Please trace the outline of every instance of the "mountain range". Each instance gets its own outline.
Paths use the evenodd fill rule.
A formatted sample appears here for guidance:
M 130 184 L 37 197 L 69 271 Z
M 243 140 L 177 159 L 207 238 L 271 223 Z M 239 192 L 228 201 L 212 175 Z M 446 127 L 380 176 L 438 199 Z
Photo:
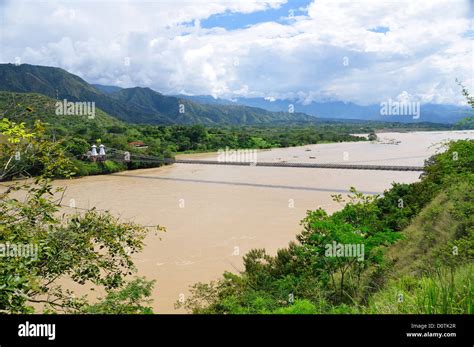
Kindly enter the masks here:
M 203 104 L 184 98 L 164 95 L 149 88 L 136 87 L 132 88 L 123 88 L 108 86 L 91 85 L 81 78 L 60 68 L 23 64 L 19 65 L 9 64 L 0 64 L 0 91 L 5 91 L 25 93 L 39 93 L 59 100 L 95 102 L 96 106 L 111 115 L 130 123 L 159 124 L 205 124 L 209 125 L 224 124 L 238 125 L 289 122 L 314 122 L 314 117 L 302 113 L 274 112 L 254 107 L 239 105 Z
M 271 100 L 264 98 L 236 98 L 231 100 L 218 98 L 206 95 L 190 96 L 182 95 L 178 97 L 187 99 L 204 104 L 243 105 L 260 108 L 275 112 L 282 112 L 287 111 L 290 104 L 293 105 L 295 112 L 300 112 L 321 118 L 326 118 L 346 120 L 364 120 L 388 122 L 417 123 L 424 122 L 453 124 L 464 118 L 472 116 L 472 109 L 468 107 L 463 107 L 445 104 L 434 104 L 426 103 L 420 105 L 420 117 L 415 120 L 412 116 L 404 115 L 393 115 L 391 116 L 381 115 L 381 104 L 360 105 L 355 103 L 339 101 L 313 102 L 306 104 L 293 100 Z
M 59 100 L 78 101 L 94 101 L 97 107 L 117 118 L 130 123 L 159 124 L 170 124 L 243 125 L 310 122 L 316 121 L 315 117 L 327 119 L 348 121 L 359 120 L 412 123 L 426 122 L 451 124 L 472 115 L 470 108 L 451 105 L 435 104 L 422 104 L 420 108 L 420 116 L 417 120 L 410 116 L 385 116 L 380 114 L 380 104 L 360 105 L 349 102 L 337 101 L 302 103 L 295 100 L 272 100 L 264 98 L 238 98 L 230 100 L 204 95 L 164 95 L 149 88 L 136 87 L 128 88 L 96 84 L 90 84 L 81 78 L 60 68 L 25 64 L 0 64 L 0 91 L 28 93 L 39 93 Z M 291 104 L 295 112 L 288 112 Z

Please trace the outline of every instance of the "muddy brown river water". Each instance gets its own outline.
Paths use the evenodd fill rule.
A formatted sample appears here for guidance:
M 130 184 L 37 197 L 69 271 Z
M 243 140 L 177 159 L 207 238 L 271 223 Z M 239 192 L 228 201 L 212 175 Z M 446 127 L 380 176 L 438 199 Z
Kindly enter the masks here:
M 352 185 L 366 194 L 381 193 L 394 182 L 414 182 L 420 177 L 418 172 L 379 171 L 238 166 L 227 166 L 175 164 L 167 167 L 124 172 L 106 176 L 92 176 L 79 179 L 57 181 L 56 185 L 67 186 L 64 202 L 74 198 L 76 207 L 87 208 L 94 207 L 110 211 L 124 220 L 131 220 L 144 225 L 161 225 L 167 227 L 167 232 L 156 235 L 152 231 L 147 238 L 145 250 L 135 257 L 139 275 L 156 280 L 153 306 L 156 313 L 181 313 L 174 309 L 174 303 L 188 294 L 188 287 L 195 282 L 207 282 L 218 278 L 225 270 L 235 272 L 242 269 L 242 256 L 252 248 L 265 248 L 271 254 L 284 247 L 302 230 L 299 223 L 307 210 L 322 207 L 330 212 L 340 209 L 341 205 L 332 201 L 331 194 L 346 193 Z M 436 144 L 448 139 L 474 138 L 474 131 L 432 132 L 388 133 L 378 134 L 382 142 L 376 143 L 364 142 L 310 145 L 298 147 L 258 151 L 258 161 L 401 165 L 423 165 L 424 160 L 436 152 Z M 216 160 L 216 153 L 180 156 L 185 157 Z M 82 294 L 87 293 L 88 289 L 75 287 Z M 392 140 L 401 141 L 397 145 Z

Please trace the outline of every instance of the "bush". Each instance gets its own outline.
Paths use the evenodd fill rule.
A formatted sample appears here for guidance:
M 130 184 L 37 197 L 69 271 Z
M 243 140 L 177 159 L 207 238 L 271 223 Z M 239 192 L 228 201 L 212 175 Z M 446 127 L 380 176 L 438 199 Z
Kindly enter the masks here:
M 126 167 L 122 164 L 120 164 L 116 162 L 110 160 L 106 160 L 103 164 L 101 164 L 103 168 L 103 173 L 112 173 L 120 171 L 125 169 Z
M 102 170 L 98 164 L 93 162 L 86 162 L 78 160 L 73 160 L 73 163 L 76 169 L 75 172 L 77 177 L 78 176 L 82 176 L 97 175 L 102 173 Z
M 295 302 L 291 305 L 287 307 L 280 308 L 272 312 L 274 314 L 317 314 L 319 313 L 315 305 L 311 302 L 307 300 L 295 300 Z

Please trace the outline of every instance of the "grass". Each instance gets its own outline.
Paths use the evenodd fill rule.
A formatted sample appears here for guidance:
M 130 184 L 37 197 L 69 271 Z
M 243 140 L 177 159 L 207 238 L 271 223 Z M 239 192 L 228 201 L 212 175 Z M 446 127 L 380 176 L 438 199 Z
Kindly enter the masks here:
M 436 253 L 440 248 L 446 246 L 449 242 L 458 238 L 457 232 L 460 226 L 464 221 L 460 219 L 456 216 L 456 212 L 455 201 L 462 201 L 469 197 L 472 192 L 472 187 L 470 187 L 468 182 L 462 182 L 448 190 L 437 195 L 421 212 L 403 232 L 404 239 L 391 246 L 385 254 L 391 266 L 388 274 L 390 278 L 399 277 L 406 275 L 421 275 L 427 271 L 432 265 L 432 260 L 436 257 Z
M 365 306 L 359 306 L 360 313 L 417 313 L 424 314 L 473 313 L 473 289 L 472 285 L 473 267 L 472 256 L 468 250 L 472 243 L 472 233 L 467 232 L 472 226 L 472 222 L 469 218 L 468 205 L 472 200 L 473 188 L 468 180 L 452 186 L 439 193 L 413 220 L 403 232 L 404 238 L 388 248 L 385 254 L 386 261 L 384 266 L 370 269 L 366 273 L 359 299 L 364 298 Z M 453 245 L 459 246 L 459 254 L 453 255 Z M 461 213 L 460 204 L 467 210 Z
M 386 289 L 379 292 L 372 297 L 367 307 L 363 308 L 362 313 L 393 314 L 474 314 L 474 295 L 473 278 L 474 264 L 469 264 L 460 267 L 453 271 L 447 268 L 439 269 L 435 274 L 417 279 L 406 276 L 389 284 Z

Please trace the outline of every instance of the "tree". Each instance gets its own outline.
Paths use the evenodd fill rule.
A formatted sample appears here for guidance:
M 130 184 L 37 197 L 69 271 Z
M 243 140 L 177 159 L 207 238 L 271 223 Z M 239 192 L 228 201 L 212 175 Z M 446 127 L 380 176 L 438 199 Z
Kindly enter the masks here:
M 83 155 L 89 150 L 90 150 L 91 145 L 85 140 L 81 138 L 72 138 L 65 141 L 65 150 L 77 157 Z
M 377 136 L 375 132 L 376 131 L 371 131 L 368 136 L 368 140 L 371 141 L 376 141 L 378 137 Z
M 302 255 L 311 261 L 324 281 L 326 274 L 330 275 L 328 283 L 337 295 L 338 302 L 346 299 L 346 283 L 348 279 L 354 280 L 356 286 L 359 286 L 361 271 L 370 265 L 380 263 L 383 258 L 382 248 L 400 239 L 400 235 L 385 229 L 377 218 L 378 212 L 376 201 L 379 197 L 365 196 L 351 187 L 352 195 L 348 195 L 349 200 L 343 209 L 330 216 L 323 210 L 308 211 L 306 218 L 302 222 L 304 230 L 297 238 L 301 245 Z M 335 201 L 343 201 L 341 195 L 333 196 Z
M 461 88 L 461 91 L 463 95 L 466 99 L 468 104 L 472 108 L 474 108 L 474 97 L 470 95 L 470 94 L 467 88 L 460 81 L 456 79 L 456 81 Z M 459 120 L 459 125 L 463 126 L 464 127 L 468 126 L 470 127 L 474 126 L 474 116 L 470 116 L 465 118 L 460 121 Z
M 82 214 L 62 215 L 58 213 L 62 198 L 56 198 L 61 189 L 54 189 L 50 180 L 57 175 L 69 177 L 74 174 L 72 166 L 58 143 L 51 142 L 44 137 L 44 129 L 38 121 L 33 132 L 26 129 L 25 125 L 12 122 L 4 118 L 0 124 L 0 133 L 7 141 L 0 143 L 1 178 L 5 179 L 22 175 L 31 177 L 25 181 L 10 182 L 4 186 L 0 196 L 0 245 L 7 256 L 0 257 L 0 311 L 8 313 L 30 313 L 34 311 L 32 304 L 42 304 L 46 311 L 61 312 L 80 312 L 88 309 L 96 312 L 113 313 L 113 307 L 106 304 L 117 299 L 123 300 L 129 294 L 134 298 L 126 303 L 127 311 L 141 311 L 143 298 L 150 294 L 152 283 L 145 280 L 132 282 L 128 288 L 126 278 L 136 270 L 131 256 L 143 248 L 143 240 L 148 232 L 145 228 L 133 223 L 123 223 L 109 213 L 91 209 Z M 89 283 L 106 289 L 109 293 L 103 304 L 91 308 L 86 297 L 75 297 L 73 292 L 63 287 L 57 280 L 67 278 L 79 284 Z M 39 176 L 31 178 L 33 173 Z M 126 291 L 120 291 L 124 286 Z M 137 289 L 143 287 L 142 292 Z

